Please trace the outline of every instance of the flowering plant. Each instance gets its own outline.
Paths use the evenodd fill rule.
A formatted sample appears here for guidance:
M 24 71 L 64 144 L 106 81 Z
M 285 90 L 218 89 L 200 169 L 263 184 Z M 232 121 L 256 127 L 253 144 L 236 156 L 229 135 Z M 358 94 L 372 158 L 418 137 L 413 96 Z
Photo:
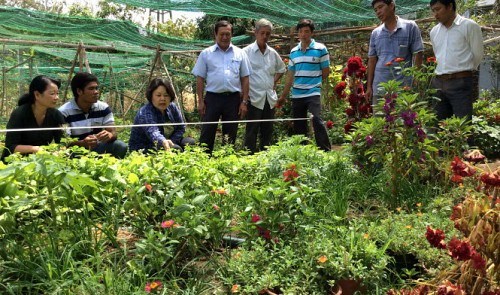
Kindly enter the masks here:
M 347 65 L 343 70 L 342 81 L 337 84 L 334 89 L 336 94 L 339 99 L 347 99 L 349 106 L 345 111 L 348 118 L 344 126 L 344 131 L 347 133 L 351 131 L 353 123 L 364 118 L 370 117 L 372 110 L 370 103 L 365 97 L 364 88 L 364 80 L 366 76 L 366 68 L 363 64 L 362 59 L 358 56 L 353 56 L 347 61 Z

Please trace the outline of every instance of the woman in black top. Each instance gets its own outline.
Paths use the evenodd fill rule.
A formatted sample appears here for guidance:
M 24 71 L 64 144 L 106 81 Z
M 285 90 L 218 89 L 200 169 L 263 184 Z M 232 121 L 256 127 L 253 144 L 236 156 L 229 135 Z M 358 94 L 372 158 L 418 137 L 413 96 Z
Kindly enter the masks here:
M 34 78 L 30 84 L 28 93 L 20 97 L 17 108 L 12 113 L 7 125 L 7 129 L 11 129 L 59 127 L 64 123 L 64 117 L 55 107 L 58 100 L 60 82 L 46 76 L 41 75 Z M 59 143 L 63 134 L 63 130 L 52 130 L 42 131 L 34 130 L 32 131 L 21 131 L 7 132 L 5 142 L 5 147 L 2 156 L 2 160 L 11 153 L 18 152 L 22 154 L 37 153 L 42 145 L 47 145 L 53 141 Z

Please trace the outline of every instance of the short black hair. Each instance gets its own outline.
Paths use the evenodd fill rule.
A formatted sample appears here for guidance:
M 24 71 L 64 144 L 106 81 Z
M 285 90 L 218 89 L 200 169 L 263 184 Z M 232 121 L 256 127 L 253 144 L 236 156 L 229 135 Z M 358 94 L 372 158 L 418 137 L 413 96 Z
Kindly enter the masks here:
M 388 5 L 389 5 L 395 1 L 393 0 L 372 0 L 371 5 L 373 8 L 374 6 L 377 2 L 383 2 Z
M 78 94 L 77 90 L 79 89 L 83 90 L 89 83 L 94 82 L 99 83 L 97 76 L 94 75 L 90 73 L 84 72 L 78 72 L 73 78 L 71 82 L 71 87 L 75 100 L 79 99 L 78 98 Z
M 446 6 L 452 5 L 454 11 L 456 11 L 456 1 L 454 0 L 431 0 L 429 4 L 431 6 L 432 6 L 438 2 Z
M 296 26 L 296 30 L 298 31 L 302 28 L 305 27 L 309 27 L 312 33 L 314 31 L 315 27 L 313 21 L 309 19 L 301 19 Z
M 231 29 L 231 33 L 233 33 L 233 27 L 231 23 L 229 21 L 225 20 L 221 20 L 217 22 L 214 27 L 214 32 L 216 36 L 218 32 L 218 29 L 221 27 L 228 27 L 228 25 Z
M 147 99 L 151 104 L 152 100 L 152 95 L 153 93 L 158 87 L 163 86 L 166 88 L 167 92 L 171 99 L 171 102 L 175 100 L 176 98 L 175 92 L 172 84 L 170 80 L 161 78 L 156 78 L 152 80 L 151 80 L 149 85 L 146 91 L 146 97 Z
M 40 92 L 38 93 L 43 93 L 51 83 L 56 85 L 59 89 L 61 86 L 61 82 L 58 80 L 49 77 L 44 75 L 39 75 L 34 78 L 31 82 L 29 86 L 29 92 L 21 96 L 18 102 L 18 106 L 20 106 L 24 104 L 34 104 L 35 102 L 35 91 Z

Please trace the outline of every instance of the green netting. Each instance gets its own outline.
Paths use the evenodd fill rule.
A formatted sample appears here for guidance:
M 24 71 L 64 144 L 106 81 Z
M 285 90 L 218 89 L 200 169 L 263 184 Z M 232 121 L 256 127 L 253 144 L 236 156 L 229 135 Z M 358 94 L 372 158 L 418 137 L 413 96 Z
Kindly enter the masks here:
M 313 19 L 317 23 L 329 24 L 340 23 L 352 23 L 370 21 L 376 19 L 371 6 L 371 0 L 327 0 L 323 1 L 305 0 L 294 1 L 284 0 L 252 0 L 248 1 L 232 0 L 217 1 L 211 0 L 112 0 L 113 2 L 135 6 L 160 10 L 169 10 L 192 11 L 203 12 L 208 14 L 244 18 L 250 18 L 255 19 L 266 18 L 277 24 L 288 26 L 292 26 L 296 24 L 297 20 L 305 17 Z M 396 0 L 398 14 L 405 14 L 428 9 L 429 0 Z
M 107 46 L 113 46 L 117 51 L 147 54 L 156 49 L 159 44 L 161 50 L 181 51 L 202 49 L 214 42 L 210 40 L 191 40 L 168 36 L 164 34 L 151 32 L 130 22 L 91 18 L 73 17 L 15 8 L 0 6 L 0 37 L 4 38 L 37 41 L 52 41 L 70 43 L 82 42 L 86 45 Z M 242 36 L 233 40 L 236 45 L 246 40 L 247 36 Z

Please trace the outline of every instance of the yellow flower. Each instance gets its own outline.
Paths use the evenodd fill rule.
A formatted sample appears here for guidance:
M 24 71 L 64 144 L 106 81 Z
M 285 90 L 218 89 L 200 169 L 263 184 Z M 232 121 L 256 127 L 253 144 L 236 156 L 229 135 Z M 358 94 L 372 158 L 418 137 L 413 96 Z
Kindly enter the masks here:
M 416 215 L 419 217 L 421 217 L 423 214 L 420 212 L 419 211 Z
M 421 207 L 423 205 L 420 203 L 415 204 L 418 206 L 416 207 Z
M 413 228 L 412 225 L 407 225 L 406 228 L 409 229 Z
M 396 210 L 399 212 L 401 212 L 402 208 L 401 207 L 397 207 Z
M 366 233 L 362 236 L 366 239 L 369 239 L 369 235 L 370 234 Z
M 324 255 L 323 255 L 319 257 L 318 260 L 319 263 L 324 263 L 329 259 Z

